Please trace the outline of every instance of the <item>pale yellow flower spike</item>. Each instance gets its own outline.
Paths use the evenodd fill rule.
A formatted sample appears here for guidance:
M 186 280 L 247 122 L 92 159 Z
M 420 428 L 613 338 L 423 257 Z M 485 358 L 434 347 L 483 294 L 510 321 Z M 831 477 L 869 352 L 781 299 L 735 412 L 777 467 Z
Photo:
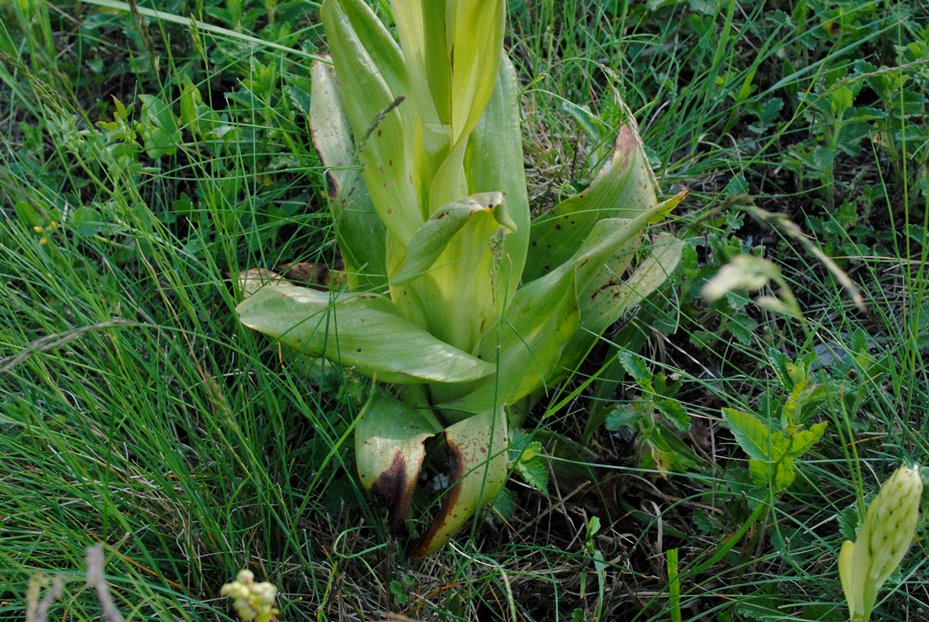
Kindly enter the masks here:
M 899 564 L 914 539 L 919 518 L 919 508 L 923 485 L 918 465 L 911 467 L 902 466 L 887 480 L 869 507 L 864 521 L 855 542 L 844 541 L 839 556 L 839 572 L 843 590 L 848 604 L 851 622 L 869 622 L 879 590 Z
M 278 609 L 274 606 L 277 588 L 269 582 L 255 583 L 253 573 L 248 570 L 242 570 L 238 574 L 235 582 L 222 585 L 221 594 L 234 599 L 233 605 L 239 618 L 245 622 L 271 622 L 277 619 Z

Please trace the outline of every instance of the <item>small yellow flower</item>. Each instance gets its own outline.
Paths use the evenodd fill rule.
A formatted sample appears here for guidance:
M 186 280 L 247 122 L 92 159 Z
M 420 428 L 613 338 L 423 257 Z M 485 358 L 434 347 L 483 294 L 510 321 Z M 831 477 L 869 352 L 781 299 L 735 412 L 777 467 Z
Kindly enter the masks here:
M 253 573 L 248 570 L 243 570 L 238 573 L 236 581 L 223 585 L 220 594 L 234 599 L 233 605 L 240 619 L 244 621 L 269 622 L 277 619 L 278 609 L 274 606 L 277 588 L 269 582 L 255 583 Z
M 839 573 L 852 622 L 868 622 L 880 588 L 899 564 L 914 539 L 919 517 L 919 507 L 923 485 L 918 466 L 911 467 L 901 466 L 885 483 L 869 507 L 856 541 L 843 543 L 839 557 Z

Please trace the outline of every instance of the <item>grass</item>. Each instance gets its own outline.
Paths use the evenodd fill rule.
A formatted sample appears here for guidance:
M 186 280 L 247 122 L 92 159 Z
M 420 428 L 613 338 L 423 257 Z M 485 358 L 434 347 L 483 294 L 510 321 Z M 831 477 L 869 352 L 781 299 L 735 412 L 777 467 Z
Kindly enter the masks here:
M 238 271 L 299 261 L 334 265 L 335 253 L 318 161 L 308 141 L 308 56 L 326 49 L 312 2 L 187 2 L 168 0 L 157 9 L 223 29 L 210 31 L 83 2 L 24 2 L 0 6 L 0 404 L 0 617 L 24 617 L 29 579 L 62 577 L 66 584 L 48 619 L 96 620 L 100 603 L 84 582 L 84 549 L 105 543 L 106 575 L 117 606 L 127 619 L 231 619 L 219 588 L 245 566 L 279 586 L 282 620 L 386 619 L 391 612 L 422 620 L 847 620 L 835 560 L 841 541 L 853 535 L 860 506 L 900 461 L 927 462 L 929 433 L 927 151 L 929 14 L 920 2 L 655 3 L 510 2 L 510 48 L 521 73 L 531 194 L 542 207 L 584 186 L 624 117 L 616 91 L 636 114 L 665 192 L 687 185 L 692 193 L 673 229 L 690 240 L 680 279 L 656 308 L 612 332 L 551 405 L 598 371 L 618 384 L 596 381 L 558 408 L 540 408 L 527 422 L 535 438 L 582 439 L 591 409 L 608 414 L 656 399 L 619 366 L 602 369 L 637 326 L 643 328 L 641 363 L 677 382 L 671 398 L 693 421 L 669 452 L 653 427 L 595 426 L 588 452 L 564 443 L 552 451 L 548 495 L 511 481 L 511 509 L 490 515 L 434 557 L 411 564 L 384 525 L 381 509 L 356 484 L 350 429 L 364 393 L 359 380 L 317 371 L 236 324 Z M 801 377 L 820 389 L 801 394 L 798 423 L 830 422 L 824 438 L 798 461 L 796 480 L 784 492 L 752 484 L 745 456 L 720 418 L 722 406 L 748 410 L 774 429 Z M 762 252 L 781 266 L 804 310 L 807 326 L 763 310 L 741 293 L 709 307 L 698 290 L 731 256 Z M 874 620 L 921 620 L 929 614 L 924 532 L 884 591 Z M 735 210 L 747 193 L 759 207 L 789 215 L 861 285 L 869 310 L 861 313 L 818 261 L 780 231 Z M 196 114 L 173 129 L 140 95 L 155 95 L 178 115 L 193 85 Z M 663 476 L 659 464 L 694 455 L 694 466 Z M 114 99 L 131 108 L 121 124 Z

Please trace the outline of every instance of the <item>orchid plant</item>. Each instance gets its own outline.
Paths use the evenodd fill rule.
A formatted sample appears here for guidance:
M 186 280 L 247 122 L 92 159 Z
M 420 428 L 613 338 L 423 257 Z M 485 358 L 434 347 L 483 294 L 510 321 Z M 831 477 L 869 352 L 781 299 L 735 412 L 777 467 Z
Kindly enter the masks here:
M 664 232 L 643 252 L 647 227 L 665 217 L 683 197 L 683 193 L 662 202 L 633 119 L 621 127 L 611 156 L 587 189 L 531 220 L 523 159 L 518 80 L 504 48 L 505 0 L 394 0 L 389 4 L 397 39 L 363 0 L 325 0 L 320 12 L 331 50 L 331 63 L 317 61 L 312 68 L 311 134 L 324 166 L 347 286 L 337 291 L 298 286 L 279 280 L 252 287 L 237 309 L 242 323 L 302 352 L 372 378 L 378 387 L 360 414 L 354 431 L 358 474 L 364 487 L 385 499 L 392 529 L 403 530 L 430 446 L 437 440 L 447 459 L 449 484 L 431 524 L 410 543 L 411 556 L 432 554 L 499 492 L 507 477 L 508 431 L 521 424 L 529 407 L 579 364 L 597 339 L 628 310 L 663 284 L 679 262 L 682 243 Z

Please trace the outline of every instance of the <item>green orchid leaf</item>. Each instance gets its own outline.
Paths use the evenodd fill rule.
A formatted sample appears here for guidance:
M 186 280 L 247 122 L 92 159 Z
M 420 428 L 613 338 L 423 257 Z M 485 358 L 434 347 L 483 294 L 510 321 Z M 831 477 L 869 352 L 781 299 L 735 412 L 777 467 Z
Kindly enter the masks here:
M 639 251 L 643 243 L 644 235 L 632 239 L 604 263 L 598 274 L 582 295 L 592 297 L 596 290 L 605 287 L 615 285 L 620 281 L 631 265 L 634 257 Z M 687 191 L 685 190 L 659 204 L 657 208 L 653 208 L 657 216 L 652 219 L 650 223 L 656 222 L 672 211 L 687 195 Z
M 629 277 L 619 284 L 605 283 L 597 290 L 605 294 L 612 301 L 608 304 L 613 310 L 609 313 L 599 312 L 598 317 L 606 316 L 609 320 L 601 319 L 599 324 L 591 320 L 590 329 L 605 327 L 604 323 L 612 323 L 624 311 L 639 304 L 661 287 L 676 270 L 680 264 L 685 242 L 665 232 L 659 234 L 651 247 L 649 255 L 640 263 Z
M 326 63 L 314 61 L 312 68 L 312 94 L 310 108 L 310 126 L 313 143 L 326 170 L 327 188 L 341 254 L 352 288 L 372 289 L 386 284 L 385 246 L 386 231 L 373 206 L 357 165 L 351 131 L 340 100 L 339 87 L 334 68 Z
M 463 165 L 467 144 L 463 143 L 450 151 L 437 168 L 428 171 L 431 176 L 431 182 L 423 185 L 429 196 L 428 214 L 431 214 L 445 205 L 468 195 L 468 186 Z
M 435 0 L 399 0 L 393 3 L 393 12 L 404 57 L 409 69 L 411 89 L 416 95 L 415 99 L 420 105 L 420 114 L 424 122 L 451 125 L 451 69 L 447 53 L 446 16 L 445 3 Z
M 389 234 L 406 244 L 424 220 L 412 179 L 410 161 L 412 156 L 407 144 L 414 134 L 399 109 L 403 104 L 405 77 L 392 74 L 394 69 L 394 55 L 400 53 L 394 41 L 384 33 L 363 41 L 355 29 L 358 24 L 366 24 L 362 32 L 380 33 L 382 28 L 372 24 L 377 19 L 361 0 L 326 0 L 320 12 L 328 37 L 333 60 L 341 89 L 343 109 L 350 123 L 357 147 L 364 180 L 374 206 Z
M 409 284 L 415 291 L 414 299 L 423 310 L 423 325 L 439 338 L 465 351 L 473 351 L 482 333 L 498 320 L 508 293 L 509 280 L 498 275 L 508 273 L 509 262 L 501 251 L 510 230 L 519 225 L 510 218 L 500 192 L 491 192 L 473 196 L 487 197 L 486 205 L 495 206 L 492 210 L 473 210 L 470 217 L 465 218 L 469 210 L 457 208 L 447 214 L 444 207 L 434 212 L 429 223 L 417 232 L 415 244 L 412 239 L 406 249 L 408 265 L 397 270 L 400 277 L 391 279 L 392 287 L 419 276 Z M 450 192 L 449 188 L 437 189 L 447 165 L 457 166 L 464 181 L 462 162 L 451 163 L 452 158 L 464 156 L 464 148 L 457 148 L 438 173 L 434 184 L 433 197 Z M 393 299 L 404 305 L 410 304 L 392 291 Z M 424 262 L 433 267 L 423 274 Z M 442 254 L 433 257 L 439 249 Z
M 353 38 L 364 50 L 376 69 L 376 73 L 382 77 L 393 94 L 404 93 L 407 79 L 408 67 L 403 53 L 389 32 L 364 0 L 325 0 L 319 12 L 326 26 L 327 35 L 331 37 L 329 24 L 338 21 L 341 32 L 347 29 L 354 34 Z M 335 51 L 330 40 L 330 50 Z
M 498 192 L 476 194 L 463 200 L 448 205 L 433 213 L 429 220 L 417 232 L 410 241 L 404 263 L 400 270 L 392 279 L 393 283 L 402 284 L 420 275 L 431 267 L 444 251 L 452 239 L 471 219 L 486 217 L 504 229 L 513 230 L 515 225 L 505 212 L 503 194 Z
M 396 0 L 391 4 L 408 72 L 406 91 L 409 97 L 402 110 L 407 116 L 413 130 L 411 179 L 421 200 L 422 218 L 427 218 L 435 209 L 469 194 L 460 170 L 446 170 L 450 187 L 446 193 L 434 194 L 438 172 L 453 151 L 451 120 L 451 66 L 447 51 L 445 2 L 433 0 Z
M 460 397 L 454 393 L 460 387 L 451 387 L 444 392 L 438 387 L 433 387 L 433 395 L 438 399 L 447 398 L 439 406 L 447 417 L 454 419 L 490 408 L 497 404 L 514 404 L 544 385 L 547 378 L 551 376 L 561 355 L 561 347 L 576 329 L 580 320 L 575 299 L 553 281 L 545 284 L 550 286 L 524 297 L 523 304 L 512 304 L 507 316 L 512 318 L 483 339 L 480 358 L 497 362 L 498 373 L 480 382 L 474 390 Z M 499 344 L 499 357 L 494 346 Z M 570 276 L 564 279 L 570 286 Z
M 437 339 L 429 333 L 399 316 L 387 298 L 373 294 L 334 294 L 282 283 L 273 283 L 259 289 L 238 305 L 237 310 L 242 324 L 276 339 L 286 345 L 311 356 L 323 356 L 343 366 L 356 368 L 359 373 L 387 382 L 400 384 L 423 382 L 452 383 L 469 382 L 491 374 L 495 367 Z
M 557 268 L 553 273 L 570 266 L 577 272 L 576 294 L 579 295 L 590 288 L 596 281 L 597 276 L 602 274 L 601 269 L 604 264 L 613 257 L 630 242 L 638 239 L 649 225 L 662 219 L 677 205 L 677 201 L 669 200 L 642 211 L 633 218 L 611 218 L 597 221 L 572 259 Z
M 627 311 L 639 304 L 665 283 L 680 263 L 684 242 L 667 233 L 660 233 L 647 256 L 626 280 L 616 283 L 617 275 L 601 272 L 580 296 L 580 329 L 573 334 L 569 343 L 565 346 L 559 367 L 565 370 L 574 369 L 596 340 Z
M 468 521 L 480 508 L 493 500 L 505 483 L 507 476 L 508 457 L 507 450 L 508 443 L 507 420 L 504 408 L 500 406 L 449 426 L 443 433 L 451 467 L 449 477 L 452 484 L 443 499 L 437 515 L 423 535 L 411 544 L 409 552 L 413 558 L 426 556 L 436 551 Z
M 500 404 L 513 404 L 542 386 L 560 357 L 562 344 L 566 343 L 576 328 L 580 320 L 576 299 L 572 294 L 573 271 L 564 269 L 530 283 L 519 290 L 502 320 L 481 339 L 479 358 L 497 363 L 498 373 L 488 378 L 463 397 L 454 391 L 468 390 L 466 387 L 433 388 L 433 395 L 444 402 L 439 405 L 448 418 L 459 418 L 491 409 Z
M 589 332 L 600 334 L 616 321 L 623 312 L 639 304 L 664 284 L 677 268 L 680 263 L 684 242 L 667 233 L 660 233 L 652 246 L 650 253 L 629 277 L 621 282 L 615 283 L 616 276 L 609 280 L 597 282 L 582 295 L 582 327 Z
M 447 399 L 439 406 L 451 417 L 465 413 L 478 413 L 492 408 L 497 404 L 513 404 L 541 387 L 561 369 L 556 366 L 561 358 L 563 349 L 580 323 L 578 292 L 584 290 L 601 266 L 617 249 L 639 234 L 657 213 L 658 205 L 652 211 L 643 213 L 633 220 L 607 219 L 598 222 L 573 258 L 545 276 L 520 288 L 501 321 L 481 338 L 479 353 L 480 359 L 497 362 L 498 373 L 481 382 L 471 393 L 457 398 L 448 398 L 455 386 L 443 392 L 435 391 L 436 395 Z
M 394 532 L 402 528 L 410 506 L 426 453 L 425 441 L 442 431 L 442 426 L 430 409 L 413 408 L 382 391 L 377 391 L 363 409 L 355 430 L 356 462 L 360 480 L 365 489 L 383 498 L 389 510 L 389 525 Z
M 446 2 L 446 30 L 449 41 L 448 57 L 452 68 L 451 85 L 451 122 L 453 143 L 457 145 L 469 136 L 483 113 L 494 89 L 502 48 L 505 24 L 505 3 L 498 0 L 470 0 Z
M 468 141 L 464 164 L 470 193 L 502 191 L 506 198 L 506 212 L 515 225 L 512 232 L 503 239 L 498 277 L 505 278 L 506 286 L 501 299 L 511 301 L 522 279 L 530 233 L 530 212 L 524 168 L 521 124 L 518 101 L 519 86 L 515 70 L 507 55 L 503 53 L 495 87 L 484 113 Z
M 630 123 L 622 127 L 617 138 L 612 159 L 601 170 L 597 177 L 587 189 L 556 206 L 552 213 L 541 217 L 533 222 L 525 279 L 536 278 L 570 258 L 576 251 L 579 244 L 592 229 L 596 222 L 604 218 L 633 218 L 657 204 L 655 192 L 657 184 L 647 161 L 641 141 L 636 130 Z
M 486 327 L 495 323 L 500 315 L 503 301 L 502 292 L 505 283 L 496 278 L 501 258 L 495 251 L 506 230 L 490 213 L 477 213 L 467 220 L 456 234 L 449 239 L 438 258 L 433 260 L 429 253 L 418 254 L 418 250 L 411 245 L 409 250 L 413 253 L 411 268 L 406 270 L 407 275 L 414 277 L 407 285 L 391 282 L 391 295 L 407 316 L 426 328 L 438 338 L 464 351 L 474 352 L 476 344 Z M 432 266 L 424 273 L 418 266 L 421 259 Z M 431 243 L 418 248 L 429 250 Z M 493 210 L 500 216 L 503 210 Z

